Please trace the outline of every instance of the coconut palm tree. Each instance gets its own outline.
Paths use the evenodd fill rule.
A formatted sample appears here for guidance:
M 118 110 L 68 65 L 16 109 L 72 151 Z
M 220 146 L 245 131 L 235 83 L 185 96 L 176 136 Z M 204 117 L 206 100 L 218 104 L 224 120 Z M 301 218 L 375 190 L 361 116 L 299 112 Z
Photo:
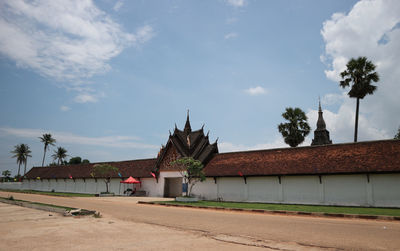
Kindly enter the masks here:
M 354 133 L 354 142 L 357 142 L 358 126 L 359 107 L 359 103 L 360 99 L 362 99 L 368 94 L 372 95 L 377 88 L 376 86 L 371 84 L 371 82 L 379 82 L 379 77 L 378 73 L 374 71 L 376 67 L 371 61 L 368 61 L 366 57 L 360 57 L 356 59 L 352 58 L 347 64 L 347 69 L 340 74 L 342 79 L 340 82 L 340 86 L 343 88 L 349 87 L 351 82 L 352 84 L 351 88 L 348 94 L 351 98 L 357 98 L 356 105 L 355 132 Z
M 39 139 L 40 139 L 43 144 L 44 142 L 44 153 L 42 163 L 42 167 L 44 166 L 45 156 L 47 149 L 48 151 L 48 146 L 50 145 L 54 146 L 56 142 L 56 141 L 52 136 L 51 134 L 43 134 L 41 138 L 40 136 Z
M 21 144 L 22 151 L 24 152 L 24 162 L 23 160 L 24 166 L 24 175 L 26 174 L 26 170 L 28 157 L 33 157 L 30 155 L 31 153 L 30 147 L 26 144 Z
M 295 147 L 302 143 L 307 135 L 308 135 L 311 129 L 307 122 L 307 117 L 305 113 L 299 108 L 292 108 L 290 107 L 285 109 L 287 110 L 281 116 L 288 121 L 290 121 L 286 123 L 282 123 L 278 125 L 278 130 L 282 135 L 284 139 L 285 143 L 289 144 L 291 147 Z
M 28 145 L 24 144 L 20 144 L 15 146 L 14 145 L 14 150 L 10 152 L 15 155 L 12 156 L 12 157 L 17 159 L 18 169 L 18 173 L 17 175 L 19 178 L 20 174 L 20 168 L 21 164 L 23 164 L 25 165 L 24 174 L 25 176 L 26 170 L 27 159 L 28 157 L 32 157 L 30 154 L 31 152 Z
M 69 155 L 65 154 L 67 153 L 67 150 L 61 147 L 58 147 L 57 150 L 55 150 L 53 155 L 52 156 L 54 160 L 57 160 L 57 164 L 60 165 L 60 163 L 63 163 L 63 160 Z

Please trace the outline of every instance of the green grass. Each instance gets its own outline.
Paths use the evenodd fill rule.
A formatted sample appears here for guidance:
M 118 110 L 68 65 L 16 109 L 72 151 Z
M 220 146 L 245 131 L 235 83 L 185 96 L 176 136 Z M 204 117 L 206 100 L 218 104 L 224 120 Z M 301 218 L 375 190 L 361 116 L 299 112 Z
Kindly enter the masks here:
M 32 190 L 22 190 L 4 189 L 0 189 L 0 191 L 13 192 L 21 193 L 34 194 L 49 195 L 53 196 L 72 197 L 93 197 L 96 195 L 92 194 L 75 193 L 57 192 L 38 191 Z
M 341 214 L 354 214 L 371 215 L 394 216 L 400 216 L 400 209 L 390 208 L 380 208 L 358 207 L 332 206 L 303 205 L 276 204 L 258 203 L 251 203 L 229 202 L 204 201 L 194 202 L 187 202 L 165 201 L 155 202 L 161 204 L 166 204 L 185 205 L 196 206 L 217 207 L 230 208 L 253 209 L 259 209 L 272 211 L 279 210 L 287 211 L 308 212 L 330 213 Z

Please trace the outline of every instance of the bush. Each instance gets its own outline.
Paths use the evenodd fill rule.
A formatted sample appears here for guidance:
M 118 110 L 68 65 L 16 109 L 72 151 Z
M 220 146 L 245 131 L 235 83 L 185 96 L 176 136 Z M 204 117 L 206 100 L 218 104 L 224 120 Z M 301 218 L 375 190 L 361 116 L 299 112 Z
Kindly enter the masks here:
M 8 199 L 8 200 L 12 200 L 13 202 L 14 198 L 13 196 L 9 196 Z

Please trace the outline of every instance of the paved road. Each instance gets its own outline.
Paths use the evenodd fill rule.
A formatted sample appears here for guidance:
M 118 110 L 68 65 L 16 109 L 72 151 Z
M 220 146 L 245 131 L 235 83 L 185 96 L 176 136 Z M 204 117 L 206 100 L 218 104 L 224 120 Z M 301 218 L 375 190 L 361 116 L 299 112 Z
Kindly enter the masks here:
M 376 250 L 400 250 L 400 222 L 354 219 L 338 219 L 303 216 L 286 216 L 258 214 L 235 212 L 225 212 L 209 210 L 165 207 L 137 204 L 137 198 L 119 197 L 108 198 L 58 197 L 4 192 L 0 192 L 0 196 L 5 197 L 12 194 L 14 198 L 73 207 L 77 207 L 96 210 L 108 217 L 113 217 L 120 220 L 144 223 L 169 227 L 178 230 L 201 232 L 212 238 L 234 242 L 267 247 L 274 249 L 293 250 L 327 249 Z M 139 198 L 144 199 L 151 200 L 151 198 Z

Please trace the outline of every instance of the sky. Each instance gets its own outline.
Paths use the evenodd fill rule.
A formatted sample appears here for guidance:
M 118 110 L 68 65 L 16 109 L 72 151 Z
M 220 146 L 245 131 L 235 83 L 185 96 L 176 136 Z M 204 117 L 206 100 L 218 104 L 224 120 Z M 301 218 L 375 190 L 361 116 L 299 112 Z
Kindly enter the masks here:
M 10 152 L 16 144 L 27 143 L 33 152 L 28 161 L 28 170 L 33 166 L 40 166 L 43 155 L 43 145 L 38 138 L 45 133 L 51 133 L 57 144 L 47 152 L 46 163 L 50 163 L 55 149 L 59 146 L 66 148 L 70 157 L 79 156 L 93 162 L 126 160 L 156 157 L 161 145 L 167 143 L 169 131 L 173 131 L 175 124 L 182 129 L 189 109 L 192 129 L 198 129 L 204 124 L 212 142 L 218 138 L 219 151 L 224 152 L 287 147 L 277 129 L 277 125 L 284 121 L 281 115 L 287 107 L 299 107 L 305 111 L 312 130 L 316 127 L 318 103 L 320 97 L 326 123 L 333 143 L 353 142 L 355 107 L 355 100 L 348 97 L 347 90 L 339 86 L 340 72 L 344 70 L 349 59 L 364 55 L 375 64 L 380 77 L 377 91 L 360 101 L 359 141 L 387 139 L 393 138 L 400 124 L 400 1 L 361 0 L 309 1 L 213 0 L 196 1 L 192 0 L 97 0 L 38 0 L 34 1 L 14 0 L 0 0 L 0 171 L 9 170 L 15 175 L 18 167 Z M 301 146 L 309 146 L 314 135 L 312 131 Z

